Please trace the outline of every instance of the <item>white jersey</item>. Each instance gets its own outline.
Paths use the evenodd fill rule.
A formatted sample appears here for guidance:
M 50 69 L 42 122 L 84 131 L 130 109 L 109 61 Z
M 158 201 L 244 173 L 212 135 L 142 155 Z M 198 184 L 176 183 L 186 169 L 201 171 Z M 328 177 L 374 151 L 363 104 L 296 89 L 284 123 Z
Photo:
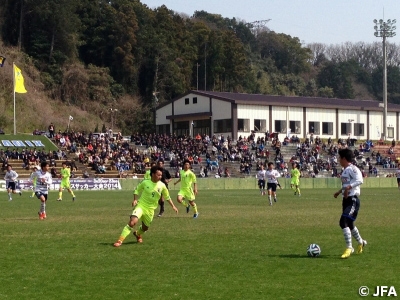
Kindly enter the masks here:
M 256 178 L 259 180 L 265 180 L 266 178 L 266 170 L 261 170 L 256 174 Z
M 397 169 L 396 172 L 396 177 L 399 178 L 400 178 L 400 169 Z
M 342 173 L 341 177 L 342 185 L 342 194 L 344 194 L 344 191 L 346 187 L 350 185 L 353 188 L 348 191 L 348 196 L 355 196 L 353 195 L 359 196 L 360 194 L 360 186 L 363 182 L 363 179 L 362 174 L 358 167 L 354 166 L 353 164 L 349 164 L 344 170 Z
M 18 179 L 18 174 L 13 170 L 9 170 L 11 171 L 7 171 L 5 175 L 4 179 L 9 182 L 16 182 L 17 177 Z
M 280 177 L 280 173 L 277 170 L 273 169 L 271 170 L 266 170 L 266 177 L 268 181 L 268 183 L 273 183 L 277 184 L 278 182 L 276 178 Z
M 48 194 L 49 185 L 52 183 L 52 177 L 50 173 L 48 172 L 44 172 L 39 170 L 39 171 L 34 172 L 32 175 L 32 180 L 37 179 L 35 188 L 35 192 L 39 192 L 44 194 Z

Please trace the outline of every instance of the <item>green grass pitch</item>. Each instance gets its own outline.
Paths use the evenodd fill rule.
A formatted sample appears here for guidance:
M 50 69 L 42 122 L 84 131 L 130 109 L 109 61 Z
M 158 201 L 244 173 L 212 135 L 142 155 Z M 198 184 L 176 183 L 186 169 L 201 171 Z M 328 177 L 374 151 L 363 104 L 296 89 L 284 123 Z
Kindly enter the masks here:
M 143 244 L 137 244 L 133 236 L 129 236 L 119 249 L 112 246 L 127 222 L 131 211 L 132 191 L 118 191 L 76 192 L 77 201 L 73 203 L 69 194 L 64 193 L 63 202 L 57 202 L 57 193 L 51 192 L 47 206 L 47 220 L 38 220 L 39 200 L 30 198 L 27 192 L 8 203 L 7 194 L 1 192 L 0 207 L 1 258 L 0 269 L 0 299 L 254 299 L 357 299 L 359 286 L 368 286 L 372 290 L 379 285 L 394 286 L 400 294 L 399 270 L 400 194 L 398 189 L 364 189 L 362 190 L 360 214 L 356 223 L 362 236 L 369 242 L 362 255 L 353 254 L 349 259 L 339 259 L 345 248 L 343 235 L 338 223 L 341 211 L 341 199 L 333 198 L 334 189 L 302 190 L 302 197 L 295 197 L 290 189 L 278 190 L 278 202 L 270 208 L 266 196 L 262 197 L 257 190 L 200 191 L 197 200 L 200 216 L 194 220 L 192 212 L 186 214 L 185 208 L 176 204 L 180 211 L 177 216 L 166 203 L 166 214 L 161 218 L 155 217 L 150 229 L 143 237 Z M 311 242 L 319 244 L 323 252 L 319 258 L 307 258 L 306 249 Z M 176 191 L 171 191 L 175 203 Z

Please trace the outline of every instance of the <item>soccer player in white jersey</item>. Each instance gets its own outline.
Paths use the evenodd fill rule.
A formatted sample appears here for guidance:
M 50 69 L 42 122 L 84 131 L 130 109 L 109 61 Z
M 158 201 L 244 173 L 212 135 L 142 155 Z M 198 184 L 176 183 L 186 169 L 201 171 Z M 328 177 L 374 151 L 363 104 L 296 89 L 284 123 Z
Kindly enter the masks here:
M 396 171 L 396 175 L 397 179 L 398 189 L 400 189 L 400 164 L 398 164 L 398 169 Z
M 48 172 L 49 164 L 46 162 L 42 162 L 41 165 L 41 170 L 36 171 L 32 176 L 33 181 L 35 178 L 36 180 L 35 195 L 41 202 L 41 204 L 40 209 L 38 213 L 40 221 L 46 219 L 47 215 L 46 214 L 46 203 L 48 196 L 49 185 L 52 183 L 52 177 L 50 173 Z
M 367 242 L 363 240 L 357 228 L 354 224 L 357 217 L 360 205 L 359 194 L 360 196 L 360 187 L 363 182 L 362 172 L 356 166 L 352 164 L 353 158 L 353 152 L 349 149 L 341 149 L 339 152 L 339 160 L 341 165 L 344 169 L 341 176 L 342 188 L 334 194 L 335 199 L 341 194 L 343 194 L 342 207 L 342 214 L 339 223 L 342 229 L 346 245 L 346 249 L 341 258 L 348 258 L 354 251 L 352 244 L 352 236 L 358 241 L 357 254 L 361 254 Z
M 265 195 L 265 188 L 266 170 L 264 169 L 264 165 L 262 165 L 261 164 L 260 169 L 256 175 L 257 181 L 258 179 L 258 184 L 260 191 L 261 195 Z
M 18 175 L 13 169 L 12 171 L 12 167 L 9 163 L 9 165 L 7 165 L 7 170 L 4 178 L 6 181 L 7 190 L 9 199 L 9 201 L 12 201 L 12 198 L 11 193 L 16 194 L 16 188 Z M 21 196 L 22 195 L 21 191 L 19 191 L 19 195 Z
M 276 170 L 274 168 L 274 164 L 273 162 L 269 162 L 268 164 L 268 168 L 266 171 L 267 186 L 268 192 L 268 197 L 270 205 L 272 206 L 272 195 L 274 198 L 274 202 L 277 202 L 277 198 L 276 193 L 277 185 L 278 183 L 277 178 L 280 177 L 280 173 Z

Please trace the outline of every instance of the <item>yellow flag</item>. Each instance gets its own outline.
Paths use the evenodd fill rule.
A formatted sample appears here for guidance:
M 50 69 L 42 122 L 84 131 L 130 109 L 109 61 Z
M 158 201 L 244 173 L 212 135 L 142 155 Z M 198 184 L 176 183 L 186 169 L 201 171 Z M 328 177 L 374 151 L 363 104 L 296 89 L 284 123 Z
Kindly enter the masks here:
M 14 63 L 14 86 L 14 91 L 17 93 L 27 93 L 27 92 L 24 86 L 24 79 L 22 75 L 21 71 Z

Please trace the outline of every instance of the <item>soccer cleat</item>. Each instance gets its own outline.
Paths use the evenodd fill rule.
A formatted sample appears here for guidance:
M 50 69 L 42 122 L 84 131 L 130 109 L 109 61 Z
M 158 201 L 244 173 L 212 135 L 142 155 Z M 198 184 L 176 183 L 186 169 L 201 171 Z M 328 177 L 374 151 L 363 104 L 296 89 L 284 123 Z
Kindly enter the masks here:
M 60 198 L 58 198 L 57 201 L 62 201 L 62 199 Z
M 357 247 L 357 251 L 356 254 L 361 254 L 363 252 L 363 248 L 367 245 L 367 241 L 365 240 L 364 239 L 361 245 L 360 243 Z
M 115 247 L 120 247 L 122 245 L 122 241 L 119 240 L 112 245 Z
M 143 237 L 136 232 L 138 231 L 134 231 L 133 234 L 136 238 L 137 239 L 137 243 L 142 243 L 143 242 L 142 238 Z
M 189 213 L 190 208 L 190 204 L 188 204 L 186 208 L 186 212 Z
M 199 214 L 200 213 L 195 213 L 193 216 L 193 218 L 198 218 Z
M 23 193 L 19 192 L 19 195 L 22 196 L 22 194 Z
M 301 197 L 301 194 L 298 194 L 299 197 Z
M 12 200 L 11 196 L 8 201 L 12 201 Z
M 277 202 L 277 198 L 274 198 L 274 202 Z
M 272 202 L 269 202 L 270 206 L 274 205 L 272 203 Z
M 354 248 L 350 247 L 352 248 L 346 248 L 345 252 L 342 254 L 341 258 L 344 258 L 342 259 L 350 257 L 350 255 L 354 252 Z
M 297 192 L 294 192 L 294 195 L 297 195 Z
M 75 201 L 76 197 L 74 197 L 73 196 L 72 201 Z
M 45 212 L 38 212 L 39 218 L 40 220 L 44 220 L 46 217 L 46 216 Z
M 161 212 L 159 215 L 158 213 L 158 217 L 162 217 L 162 216 Z

